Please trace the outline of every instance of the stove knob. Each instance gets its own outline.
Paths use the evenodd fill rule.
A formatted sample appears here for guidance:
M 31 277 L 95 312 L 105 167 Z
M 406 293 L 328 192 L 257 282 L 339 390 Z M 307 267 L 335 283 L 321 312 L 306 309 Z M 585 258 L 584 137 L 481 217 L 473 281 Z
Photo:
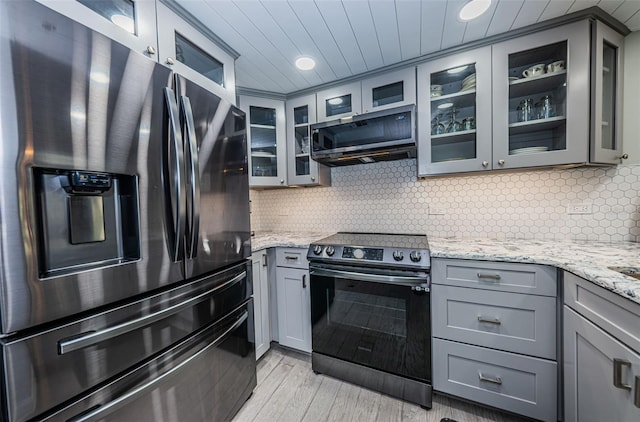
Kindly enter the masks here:
M 404 259 L 404 255 L 402 251 L 398 250 L 397 250 L 393 252 L 393 257 L 395 261 L 401 261 Z
M 335 248 L 332 246 L 327 246 L 325 250 L 327 255 L 329 256 L 333 256 L 335 252 Z
M 420 261 L 422 257 L 419 251 L 411 251 L 410 253 L 410 257 L 411 261 L 415 262 L 419 262 Z
M 364 251 L 361 249 L 355 249 L 353 252 L 353 254 L 354 258 L 359 259 L 363 259 L 365 255 Z
M 315 245 L 313 248 L 313 253 L 316 255 L 320 255 L 322 253 L 323 249 L 324 248 L 320 245 Z

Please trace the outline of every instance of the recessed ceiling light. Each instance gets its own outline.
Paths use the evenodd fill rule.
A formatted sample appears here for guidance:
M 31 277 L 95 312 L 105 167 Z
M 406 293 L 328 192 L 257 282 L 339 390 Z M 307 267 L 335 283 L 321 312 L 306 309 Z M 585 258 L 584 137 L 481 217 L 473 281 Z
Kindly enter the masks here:
M 111 16 L 111 21 L 118 26 L 131 33 L 135 33 L 135 25 L 133 20 L 129 17 L 122 15 L 118 14 L 116 14 Z
M 307 56 L 303 56 L 298 58 L 297 58 L 295 62 L 296 67 L 301 70 L 310 70 L 314 68 L 315 66 L 315 62 L 313 58 Z
M 459 13 L 459 19 L 463 21 L 469 21 L 474 19 L 478 17 L 487 11 L 491 4 L 491 0 L 472 0 L 465 4 L 462 8 Z
M 446 109 L 452 107 L 454 104 L 450 102 L 446 103 L 444 103 L 437 106 L 438 109 Z
M 337 98 L 332 98 L 328 100 L 328 103 L 332 105 L 337 105 L 342 104 L 343 100 L 341 97 L 335 97 Z
M 468 68 L 468 65 L 464 65 L 464 66 L 457 67 L 452 69 L 449 69 L 447 72 L 451 74 L 454 74 L 459 73 L 463 71 Z

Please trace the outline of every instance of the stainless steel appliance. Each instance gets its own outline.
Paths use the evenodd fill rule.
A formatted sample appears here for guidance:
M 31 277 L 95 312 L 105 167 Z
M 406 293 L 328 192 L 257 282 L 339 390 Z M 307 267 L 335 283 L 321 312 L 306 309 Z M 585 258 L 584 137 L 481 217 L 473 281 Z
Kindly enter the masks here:
M 395 108 L 358 115 L 349 118 L 319 123 L 311 125 L 312 137 L 311 158 L 329 166 L 338 166 L 386 161 L 407 158 L 415 158 L 416 154 L 415 117 L 415 105 L 408 105 Z
M 159 420 L 161 416 L 175 420 L 229 420 L 250 394 L 256 382 L 250 270 L 250 237 L 245 115 L 242 111 L 165 67 L 36 3 L 35 1 L 0 2 L 0 52 L 5 59 L 0 64 L 0 175 L 0 280 L 1 420 L 21 421 L 35 418 L 57 420 Z
M 312 324 L 312 370 L 373 389 L 430 408 L 432 403 L 430 297 L 430 256 L 427 237 L 423 235 L 339 233 L 310 245 L 307 256 L 309 260 Z

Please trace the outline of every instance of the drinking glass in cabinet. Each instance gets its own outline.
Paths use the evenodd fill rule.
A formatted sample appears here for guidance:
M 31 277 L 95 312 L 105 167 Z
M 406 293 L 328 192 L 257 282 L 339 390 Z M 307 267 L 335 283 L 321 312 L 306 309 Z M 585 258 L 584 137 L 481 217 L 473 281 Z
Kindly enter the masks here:
M 509 154 L 534 153 L 552 150 L 566 150 L 566 121 L 564 109 L 566 103 L 567 63 L 567 42 L 561 42 L 511 54 L 508 59 L 509 65 L 506 76 L 509 86 Z

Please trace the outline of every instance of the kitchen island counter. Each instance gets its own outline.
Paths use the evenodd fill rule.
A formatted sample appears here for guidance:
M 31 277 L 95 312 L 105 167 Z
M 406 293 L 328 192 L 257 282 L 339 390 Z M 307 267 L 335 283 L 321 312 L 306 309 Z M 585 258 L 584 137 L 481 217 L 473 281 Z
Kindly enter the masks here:
M 431 256 L 435 258 L 447 258 L 540 264 L 553 266 L 570 272 L 630 300 L 640 303 L 640 280 L 610 269 L 608 267 L 622 267 L 640 273 L 640 244 L 631 242 L 609 242 L 513 239 L 508 240 L 429 237 Z M 287 247 L 308 248 L 309 244 L 328 236 L 333 233 L 303 232 L 258 232 L 252 239 L 252 251 L 273 247 Z

